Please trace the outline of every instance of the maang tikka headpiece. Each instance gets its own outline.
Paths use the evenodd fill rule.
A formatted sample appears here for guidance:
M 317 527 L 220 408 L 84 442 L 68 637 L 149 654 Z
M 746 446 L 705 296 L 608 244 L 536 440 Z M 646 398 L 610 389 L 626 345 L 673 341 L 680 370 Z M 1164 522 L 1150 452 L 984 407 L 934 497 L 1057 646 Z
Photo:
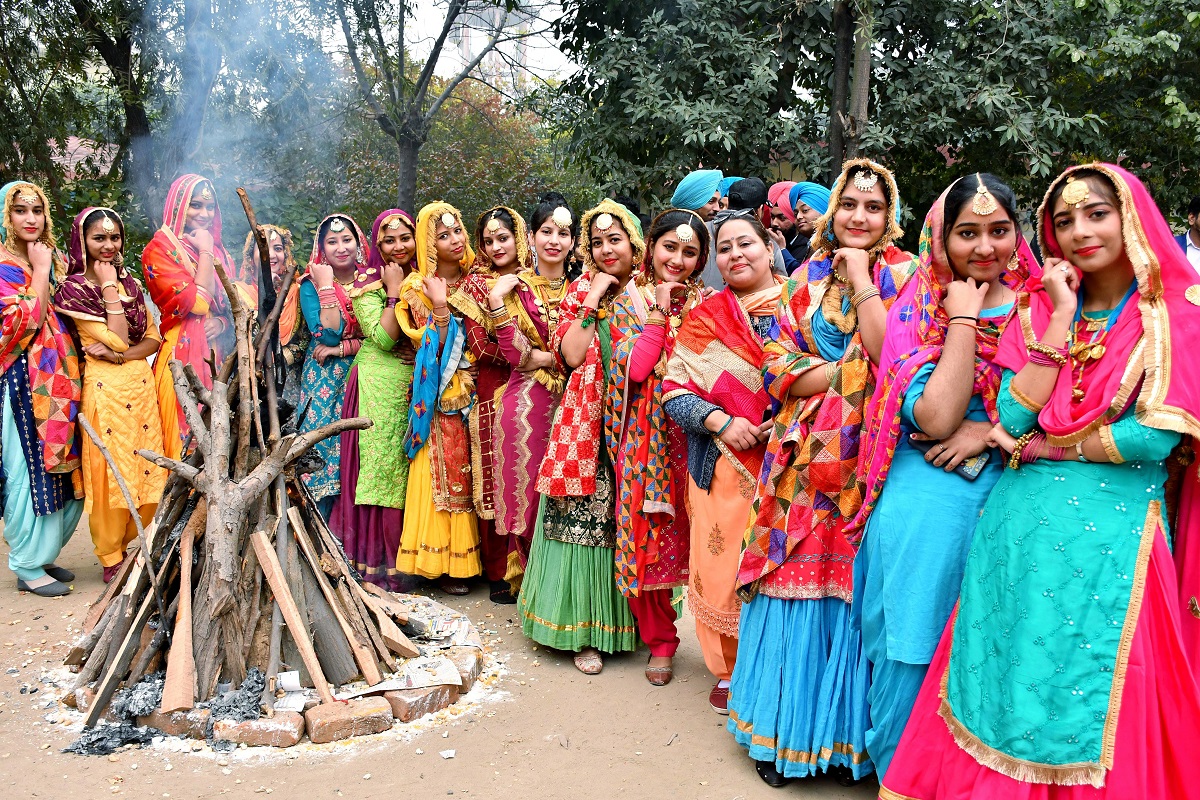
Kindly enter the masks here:
M 997 210 L 999 205 L 995 198 L 984 183 L 980 174 L 977 172 L 975 176 L 978 183 L 975 196 L 972 202 L 971 208 L 973 212 L 981 216 L 989 216 Z
M 856 173 L 852 181 L 854 186 L 862 192 L 870 192 L 877 184 L 880 176 L 872 170 L 862 169 Z
M 1077 208 L 1087 201 L 1090 195 L 1090 188 L 1086 181 L 1078 180 L 1073 176 L 1069 176 L 1065 185 L 1061 193 L 1061 198 L 1066 205 Z
M 114 233 L 117 229 L 115 222 L 106 214 L 102 212 L 102 218 L 101 227 L 104 232 L 108 234 Z

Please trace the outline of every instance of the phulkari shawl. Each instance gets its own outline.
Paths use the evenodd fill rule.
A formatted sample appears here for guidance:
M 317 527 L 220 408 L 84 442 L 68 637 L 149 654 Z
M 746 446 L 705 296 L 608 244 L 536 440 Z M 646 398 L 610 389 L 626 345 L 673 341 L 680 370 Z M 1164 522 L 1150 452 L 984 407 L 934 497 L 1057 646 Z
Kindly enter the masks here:
M 592 221 L 601 214 L 609 214 L 617 220 L 631 241 L 634 269 L 645 258 L 645 246 L 636 220 L 625 207 L 606 199 L 582 217 L 579 251 L 585 265 L 585 274 L 571 284 L 560 306 L 558 327 L 551 335 L 550 348 L 563 372 L 570 372 L 565 387 L 562 401 L 553 421 L 546 453 L 539 470 L 536 487 L 538 492 L 554 497 L 589 496 L 596 491 L 596 476 L 600 462 L 600 448 L 607 445 L 603 429 L 607 377 L 611 360 L 613 335 L 612 318 L 604 302 L 593 319 L 598 331 L 589 345 L 583 363 L 571 371 L 561 358 L 561 344 L 572 323 L 578 318 L 583 302 L 591 288 L 591 278 L 598 270 L 591 253 L 589 237 Z M 615 461 L 615 453 L 610 449 L 607 454 L 610 461 Z
M 761 581 L 795 554 L 811 566 L 795 575 L 798 585 L 788 587 L 788 596 L 801 598 L 838 597 L 849 602 L 852 596 L 851 571 L 840 567 L 853 561 L 854 547 L 843 530 L 861 506 L 865 490 L 856 473 L 863 413 L 874 387 L 874 373 L 844 287 L 835 282 L 829 238 L 826 245 L 796 271 L 784 288 L 776 321 L 780 330 L 768 345 L 769 357 L 763 380 L 777 410 L 759 481 L 752 526 L 748 530 L 737 581 L 743 600 L 754 596 Z M 901 233 L 893 218 L 900 199 L 890 172 L 876 163 L 863 159 L 847 162 L 832 191 L 829 212 L 817 222 L 818 235 L 833 230 L 833 218 L 850 168 L 866 165 L 889 185 L 888 228 L 874 249 L 873 278 L 885 307 L 890 308 L 916 270 L 916 259 L 890 242 Z M 790 396 L 791 386 L 802 374 L 831 362 L 836 364 L 829 390 L 809 398 Z M 813 320 L 819 316 L 848 336 L 844 350 L 836 360 L 822 356 Z
M 435 244 L 436 224 L 448 213 L 461 225 L 461 216 L 458 210 L 443 201 L 426 205 L 419 213 L 415 229 L 417 248 L 413 271 L 405 280 L 396 312 L 401 329 L 417 346 L 406 449 L 409 459 L 414 458 L 429 438 L 435 413 L 460 413 L 466 417 L 474 400 L 474 383 L 466 369 L 469 364 L 464 325 L 454 314 L 450 316 L 443 345 L 432 317 L 432 304 L 424 291 L 424 277 L 436 274 L 438 263 Z M 462 278 L 466 278 L 475 254 L 468 243 L 461 260 Z M 447 300 L 451 308 L 457 308 L 460 303 L 456 296 L 462 292 L 460 285 L 449 290 Z M 469 453 L 462 456 L 469 462 Z
M 942 305 L 949 283 L 955 279 L 946 254 L 944 207 L 946 197 L 957 181 L 942 193 L 928 213 L 920 236 L 917 272 L 891 307 L 887 320 L 886 334 L 879 366 L 879 382 L 867 408 L 858 464 L 858 476 L 865 488 L 865 498 L 847 533 L 853 541 L 859 537 L 884 485 L 900 435 L 902 405 L 911 381 L 926 364 L 939 362 L 950 318 Z M 995 362 L 1001 334 L 1015 315 L 1015 302 L 1012 310 L 999 322 L 981 320 L 977 331 L 975 369 L 973 393 L 981 395 L 989 420 L 999 422 L 996 407 L 1002 370 Z M 1041 268 L 1018 229 L 1018 246 L 1013 259 L 999 277 L 1001 284 L 1020 293 L 1031 276 L 1041 275 Z
M 672 463 L 686 463 L 686 454 L 670 452 L 667 434 L 667 419 L 663 406 L 663 381 L 668 360 L 674 347 L 675 329 L 669 322 L 666 326 L 666 341 L 658 364 L 646 380 L 639 384 L 630 382 L 629 372 L 633 350 L 654 302 L 654 281 L 630 280 L 614 303 L 612 313 L 612 357 L 610 366 L 605 417 L 605 432 L 618 480 L 615 559 L 617 587 L 626 596 L 637 596 L 643 586 L 646 569 L 659 559 L 659 542 L 664 526 L 669 526 L 677 513 L 672 496 Z M 682 310 L 684 316 L 699 303 L 699 290 L 690 292 Z M 652 275 L 653 267 L 647 263 L 644 274 Z

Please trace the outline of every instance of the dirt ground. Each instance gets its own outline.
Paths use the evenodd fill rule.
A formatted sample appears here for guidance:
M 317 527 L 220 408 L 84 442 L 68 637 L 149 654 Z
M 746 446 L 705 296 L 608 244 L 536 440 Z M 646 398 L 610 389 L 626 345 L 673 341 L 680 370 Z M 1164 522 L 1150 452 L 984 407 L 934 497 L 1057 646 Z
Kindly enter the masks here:
M 15 577 L 5 568 L 0 575 L 0 792 L 4 798 L 94 798 L 118 796 L 144 798 L 256 798 L 271 794 L 308 800 L 343 797 L 366 798 L 577 798 L 591 795 L 645 798 L 872 798 L 877 790 L 873 780 L 849 790 L 824 777 L 797 782 L 777 791 L 759 781 L 750 762 L 706 703 L 712 681 L 697 647 L 690 616 L 680 622 L 682 646 L 675 661 L 675 679 L 666 688 L 651 687 L 642 675 L 646 651 L 610 659 L 598 677 L 579 674 L 568 658 L 535 645 L 520 635 L 514 606 L 493 606 L 481 585 L 466 598 L 435 598 L 467 613 L 487 640 L 491 673 L 467 696 L 465 709 L 349 743 L 287 749 L 242 749 L 223 757 L 207 749 L 191 753 L 188 743 L 123 751 L 112 757 L 84 757 L 60 753 L 78 734 L 79 715 L 66 713 L 53 698 L 60 693 L 52 683 L 68 678 L 59 666 L 91 602 L 101 594 L 100 570 L 91 551 L 85 520 L 57 563 L 77 573 L 72 596 L 50 600 L 15 592 Z M 0 543 L 0 563 L 7 564 L 7 547 Z M 453 759 L 438 755 L 453 749 Z

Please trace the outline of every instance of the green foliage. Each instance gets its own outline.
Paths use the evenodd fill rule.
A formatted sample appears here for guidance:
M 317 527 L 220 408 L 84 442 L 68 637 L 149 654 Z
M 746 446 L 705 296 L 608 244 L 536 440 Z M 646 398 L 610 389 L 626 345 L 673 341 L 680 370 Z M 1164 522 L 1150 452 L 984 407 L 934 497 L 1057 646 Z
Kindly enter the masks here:
M 1168 216 L 1200 189 L 1200 17 L 1192 0 L 861 0 L 851 5 L 872 11 L 874 44 L 869 121 L 859 138 L 860 151 L 895 167 L 906 202 L 919 214 L 952 179 L 966 172 L 987 170 L 1008 180 L 1029 205 L 1036 205 L 1047 182 L 1065 166 L 1084 160 L 1116 160 L 1146 179 Z M 580 60 L 582 68 L 547 106 L 560 130 L 572 132 L 572 150 L 608 187 L 633 183 L 659 200 L 669 197 L 674 181 L 702 163 L 735 174 L 764 174 L 773 162 L 787 162 L 813 176 L 830 168 L 824 139 L 829 115 L 834 36 L 830 0 L 813 0 L 780 6 L 752 0 L 700 3 L 690 0 L 662 0 L 649 6 L 606 0 L 567 0 L 560 30 L 564 50 Z

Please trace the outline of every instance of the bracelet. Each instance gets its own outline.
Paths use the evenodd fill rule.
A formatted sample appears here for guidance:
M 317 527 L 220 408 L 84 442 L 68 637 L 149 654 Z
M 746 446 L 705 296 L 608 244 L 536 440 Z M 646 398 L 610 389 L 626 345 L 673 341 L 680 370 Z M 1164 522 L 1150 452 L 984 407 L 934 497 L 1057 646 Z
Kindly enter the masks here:
M 1019 469 L 1022 459 L 1022 452 L 1027 445 L 1036 435 L 1037 431 L 1030 431 L 1017 439 L 1012 452 L 1008 461 L 1008 467 L 1012 469 Z
M 978 322 L 978 318 L 974 316 L 964 315 L 956 315 L 949 318 L 950 321 L 959 320 L 969 320 L 976 325 Z
M 728 415 L 728 419 L 718 430 L 713 436 L 719 437 L 732 423 L 734 418 L 732 415 Z
M 951 319 L 948 323 L 947 327 L 958 325 L 961 326 L 970 327 L 974 330 L 977 330 L 977 323 L 968 321 L 961 318 L 956 319 Z
M 507 306 L 503 305 L 498 308 L 493 308 L 489 307 L 488 310 L 489 315 L 494 318 L 500 318 L 508 314 L 508 310 Z
M 1060 367 L 1066 364 L 1067 354 L 1066 348 L 1056 348 L 1045 344 L 1041 342 L 1036 341 L 1027 345 L 1030 355 L 1029 362 L 1044 366 L 1050 366 L 1040 359 L 1035 359 L 1035 354 L 1040 354 L 1044 356 L 1055 365 Z
M 200 250 L 199 253 L 200 256 L 204 256 L 206 255 L 210 257 L 210 258 L 214 258 L 214 254 L 212 250 Z
M 647 318 L 644 325 L 656 325 L 666 327 L 667 323 L 666 319 Z
M 1020 452 L 1020 460 L 1022 464 L 1031 463 L 1039 459 L 1038 451 L 1040 447 L 1045 440 L 1045 434 L 1038 432 L 1033 434 L 1022 448 Z
M 395 297 L 387 297 L 385 301 L 385 308 L 393 308 L 397 305 L 399 298 Z
M 1076 442 L 1075 449 L 1078 461 L 1084 463 L 1090 463 L 1089 459 L 1086 458 L 1083 452 L 1082 445 L 1083 447 L 1083 440 Z
M 120 285 L 116 281 L 110 280 L 102 283 L 100 287 L 102 293 L 104 289 L 105 289 L 111 286 L 116 289 L 120 292 Z
M 851 303 L 852 307 L 856 308 L 864 302 L 874 297 L 880 297 L 880 290 L 873 285 L 854 294 L 851 299 Z
M 598 309 L 584 305 L 580 305 L 581 314 L 578 318 L 581 328 L 585 329 L 591 326 L 598 316 Z
M 333 309 L 337 307 L 337 303 L 320 303 L 319 308 L 323 310 L 326 309 Z
M 648 310 L 648 314 L 656 311 L 664 316 L 669 318 L 670 315 L 667 310 L 658 305 L 657 302 L 655 302 L 649 306 Z
M 116 359 L 116 363 L 119 365 L 123 365 L 126 360 L 123 354 L 114 352 L 114 355 Z

